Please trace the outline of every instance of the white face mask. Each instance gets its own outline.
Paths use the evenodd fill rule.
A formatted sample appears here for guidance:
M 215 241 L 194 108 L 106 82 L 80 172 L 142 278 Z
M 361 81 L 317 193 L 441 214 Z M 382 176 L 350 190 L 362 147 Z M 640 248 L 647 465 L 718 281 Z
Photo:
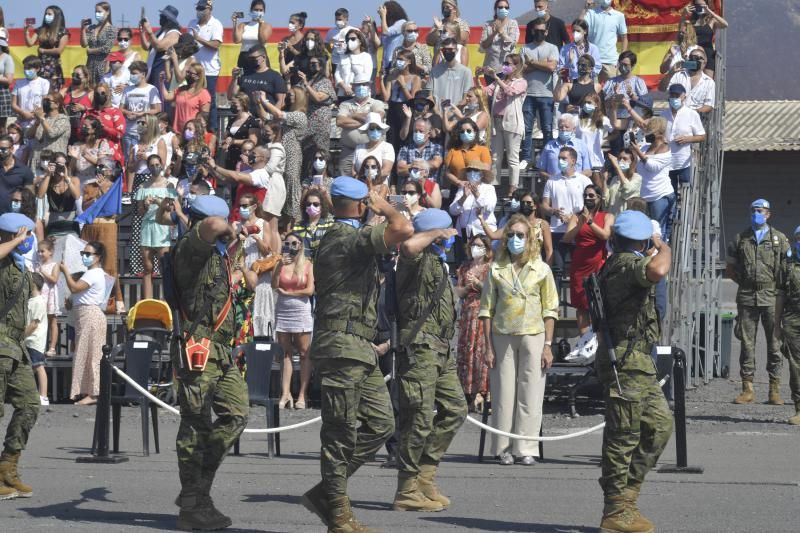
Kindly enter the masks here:
M 130 41 L 120 41 L 119 40 L 118 45 L 121 50 L 126 50 L 128 49 L 130 45 Z
M 297 29 L 297 28 L 296 24 L 292 23 L 289 23 L 287 27 L 288 31 L 291 33 L 295 33 Z
M 407 204 L 410 206 L 416 205 L 418 202 L 418 196 L 416 192 L 412 193 L 404 193 L 404 196 Z
M 350 51 L 354 51 L 359 48 L 360 44 L 359 40 L 357 39 L 353 39 L 355 40 L 348 40 L 347 42 L 347 46 Z
M 367 176 L 372 179 L 376 178 L 378 175 L 378 169 L 376 168 L 371 168 L 367 170 Z
M 486 248 L 483 246 L 479 246 L 473 245 L 470 249 L 471 255 L 473 259 L 478 259 L 484 257 L 486 254 Z
M 314 40 L 307 40 L 306 43 L 307 49 L 310 51 L 314 50 L 316 43 Z
M 342 29 L 346 26 L 346 21 L 342 20 L 336 20 L 335 24 L 337 28 Z
M 577 31 L 573 32 L 574 42 L 579 43 L 583 41 L 583 39 L 584 35 L 582 31 Z

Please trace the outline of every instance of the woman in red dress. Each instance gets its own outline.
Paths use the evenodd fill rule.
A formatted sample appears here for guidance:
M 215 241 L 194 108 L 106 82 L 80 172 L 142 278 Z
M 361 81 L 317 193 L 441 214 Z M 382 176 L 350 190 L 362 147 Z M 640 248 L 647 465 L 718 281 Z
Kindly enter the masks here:
M 602 191 L 594 185 L 588 185 L 583 192 L 584 207 L 581 212 L 570 219 L 562 242 L 575 242 L 575 247 L 572 253 L 570 272 L 570 302 L 576 308 L 577 324 L 582 336 L 573 354 L 577 355 L 583 347 L 595 346 L 590 355 L 596 350 L 596 341 L 592 332 L 587 299 L 584 289 L 584 280 L 593 273 L 598 272 L 602 266 L 607 256 L 607 241 L 610 237 L 614 216 L 601 210 L 602 204 Z
M 489 368 L 485 360 L 486 348 L 483 324 L 478 315 L 483 285 L 493 258 L 493 252 L 490 239 L 483 234 L 475 234 L 469 243 L 467 252 L 469 259 L 460 266 L 457 272 L 457 284 L 454 290 L 457 296 L 462 300 L 462 304 L 458 326 L 459 333 L 457 348 L 457 371 L 465 394 L 472 410 L 481 410 L 489 389 L 488 385 Z
M 102 127 L 99 137 L 106 140 L 112 152 L 111 158 L 120 163 L 120 168 L 125 169 L 124 156 L 121 144 L 122 137 L 126 128 L 126 119 L 119 109 L 112 107 L 111 91 L 109 87 L 104 81 L 95 85 L 93 96 L 92 107 L 87 110 L 81 120 L 81 126 L 87 117 L 94 117 L 98 119 Z M 123 184 L 127 183 L 123 180 Z

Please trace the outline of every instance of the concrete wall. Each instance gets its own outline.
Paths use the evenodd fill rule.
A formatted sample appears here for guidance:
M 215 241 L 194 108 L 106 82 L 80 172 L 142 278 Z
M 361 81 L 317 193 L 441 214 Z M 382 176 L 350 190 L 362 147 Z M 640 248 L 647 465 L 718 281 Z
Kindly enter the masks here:
M 791 234 L 800 223 L 800 152 L 726 152 L 724 158 L 722 193 L 721 201 L 722 205 L 723 242 L 728 243 L 734 235 L 750 224 L 750 203 L 757 198 L 764 198 L 770 201 L 772 208 L 770 223 L 791 238 Z

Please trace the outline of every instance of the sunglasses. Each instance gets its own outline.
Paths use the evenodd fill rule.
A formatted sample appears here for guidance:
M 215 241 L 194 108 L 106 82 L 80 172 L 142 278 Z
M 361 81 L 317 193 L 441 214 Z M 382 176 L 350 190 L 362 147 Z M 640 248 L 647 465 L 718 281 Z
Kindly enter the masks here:
M 349 42 L 355 42 L 359 40 L 357 37 L 351 37 L 346 40 Z
M 369 169 L 377 169 L 380 167 L 373 165 L 368 165 L 364 168 Z
M 461 130 L 460 133 L 473 133 L 473 130 L 471 129 L 463 129 L 465 130 Z
M 321 203 L 319 202 L 307 202 L 307 206 L 321 207 Z
M 519 205 L 531 206 L 535 205 L 533 201 L 523 201 L 519 203 L 521 204 Z
M 119 37 L 118 42 L 130 42 L 130 39 L 128 38 L 120 38 Z
M 401 192 L 405 195 L 417 196 L 417 192 L 414 190 L 406 190 Z
M 97 96 L 103 97 L 107 96 L 107 93 L 105 92 L 99 92 L 98 91 Z
M 297 249 L 301 247 L 301 243 L 297 241 L 285 241 L 284 245 L 292 249 Z
M 369 126 L 368 131 L 382 131 L 382 128 L 378 127 L 379 126 L 373 126 L 375 127 L 370 127 Z
M 507 237 L 510 238 L 516 237 L 521 239 L 525 239 L 527 237 L 525 233 L 509 231 L 507 234 Z
M 81 257 L 90 257 L 93 255 L 97 255 L 93 252 L 80 251 L 79 253 Z
M 244 204 L 240 203 L 239 206 L 239 207 L 244 208 L 248 208 L 255 204 L 248 204 L 250 203 Z
M 704 58 L 697 56 L 690 56 L 689 60 L 699 62 L 701 61 L 704 61 Z
M 505 62 L 504 61 L 503 66 L 511 66 L 513 65 L 509 62 Z
M 142 126 L 146 125 L 146 121 L 137 121 L 136 124 L 138 125 L 142 125 Z
M 583 195 L 583 198 L 588 199 L 593 199 L 597 198 L 597 195 L 593 194 L 588 194 L 590 195 Z

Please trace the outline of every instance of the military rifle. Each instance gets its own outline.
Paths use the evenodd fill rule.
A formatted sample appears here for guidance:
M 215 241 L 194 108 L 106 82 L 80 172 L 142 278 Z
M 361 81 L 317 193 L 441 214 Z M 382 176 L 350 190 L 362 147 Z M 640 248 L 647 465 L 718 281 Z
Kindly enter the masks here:
M 587 298 L 592 325 L 593 329 L 596 334 L 601 335 L 607 349 L 608 356 L 614 375 L 619 395 L 623 395 L 619 379 L 617 365 L 618 364 L 611 332 L 608 323 L 602 291 L 597 273 L 593 273 L 584 280 L 584 287 Z

